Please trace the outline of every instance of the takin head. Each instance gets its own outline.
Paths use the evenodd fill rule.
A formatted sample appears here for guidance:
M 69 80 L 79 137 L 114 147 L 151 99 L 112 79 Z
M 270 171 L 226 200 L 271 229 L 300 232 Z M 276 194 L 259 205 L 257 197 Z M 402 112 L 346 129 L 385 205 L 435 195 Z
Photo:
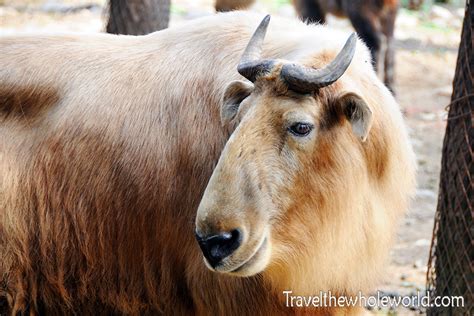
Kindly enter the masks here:
M 283 286 L 298 286 L 306 276 L 311 283 L 309 272 L 316 275 L 313 288 L 348 291 L 347 280 L 357 270 L 370 279 L 374 265 L 381 263 L 373 258 L 380 252 L 387 253 L 389 249 L 384 249 L 392 235 L 388 226 L 393 226 L 396 215 L 387 213 L 378 199 L 393 191 L 371 192 L 371 185 L 391 182 L 391 171 L 382 169 L 390 164 L 382 125 L 373 136 L 374 112 L 356 88 L 338 81 L 350 65 L 355 53 L 357 38 L 355 34 L 351 35 L 340 52 L 325 67 L 315 68 L 283 60 L 261 59 L 261 49 L 269 20 L 267 15 L 254 33 L 238 65 L 238 72 L 250 81 L 232 81 L 225 90 L 221 110 L 222 123 L 233 130 L 209 182 L 197 212 L 195 233 L 207 267 L 213 271 L 236 276 L 250 276 L 261 273 Z M 349 288 L 360 289 L 368 280 L 356 279 Z

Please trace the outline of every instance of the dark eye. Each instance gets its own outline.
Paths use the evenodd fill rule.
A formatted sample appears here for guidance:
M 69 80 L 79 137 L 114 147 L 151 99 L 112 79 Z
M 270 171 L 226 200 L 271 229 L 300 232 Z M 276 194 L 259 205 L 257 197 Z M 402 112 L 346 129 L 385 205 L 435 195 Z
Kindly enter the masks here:
M 296 136 L 305 136 L 309 134 L 313 128 L 313 125 L 308 123 L 296 123 L 289 127 L 289 131 Z

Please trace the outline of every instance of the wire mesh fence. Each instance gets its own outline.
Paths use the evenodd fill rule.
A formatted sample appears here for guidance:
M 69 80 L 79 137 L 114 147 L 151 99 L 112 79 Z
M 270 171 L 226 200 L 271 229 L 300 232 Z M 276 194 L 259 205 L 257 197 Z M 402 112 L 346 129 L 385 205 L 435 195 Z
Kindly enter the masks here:
M 433 306 L 427 309 L 427 315 L 474 315 L 474 207 L 474 186 L 473 182 L 474 172 L 473 156 L 474 148 L 474 89 L 473 85 L 474 71 L 474 35 L 473 31 L 474 13 L 474 7 L 471 1 L 467 0 L 461 40 L 459 49 L 451 102 L 449 106 L 447 127 L 443 147 L 439 194 L 427 276 L 427 289 L 432 299 L 437 296 L 462 296 L 464 300 L 464 307 L 452 307 Z

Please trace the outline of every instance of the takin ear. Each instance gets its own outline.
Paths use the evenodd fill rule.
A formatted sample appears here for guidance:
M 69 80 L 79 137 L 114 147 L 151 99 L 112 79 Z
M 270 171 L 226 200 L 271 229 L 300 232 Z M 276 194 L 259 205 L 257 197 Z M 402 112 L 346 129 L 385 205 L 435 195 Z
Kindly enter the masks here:
M 369 132 L 372 125 L 373 119 L 372 111 L 364 100 L 358 95 L 354 93 L 347 93 L 342 95 L 339 99 L 343 113 L 351 124 L 353 133 L 363 142 L 366 141 Z
M 223 125 L 226 125 L 232 121 L 235 117 L 238 112 L 239 108 L 241 102 L 251 94 L 254 89 L 254 85 L 249 82 L 237 80 L 230 83 L 226 88 L 223 96 L 220 114 L 221 114 L 221 121 Z

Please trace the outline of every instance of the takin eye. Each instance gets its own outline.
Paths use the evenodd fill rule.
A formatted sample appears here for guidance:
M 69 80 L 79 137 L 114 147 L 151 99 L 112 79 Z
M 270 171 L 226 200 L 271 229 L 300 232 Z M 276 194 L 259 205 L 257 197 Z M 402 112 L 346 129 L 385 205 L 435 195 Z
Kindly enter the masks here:
M 296 136 L 300 137 L 307 136 L 312 130 L 314 126 L 313 125 L 308 123 L 303 123 L 299 122 L 292 125 L 288 128 L 289 132 Z

